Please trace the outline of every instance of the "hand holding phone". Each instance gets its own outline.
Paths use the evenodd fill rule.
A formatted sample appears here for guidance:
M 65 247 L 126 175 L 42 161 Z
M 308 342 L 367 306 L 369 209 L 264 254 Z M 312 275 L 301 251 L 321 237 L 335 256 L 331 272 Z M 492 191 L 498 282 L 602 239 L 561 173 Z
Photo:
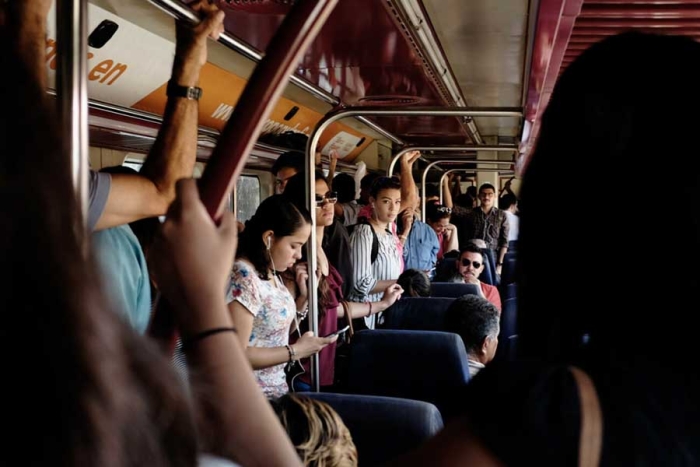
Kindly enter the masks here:
M 329 338 L 340 335 L 348 331 L 349 329 L 349 325 L 346 325 L 344 328 L 340 329 L 333 333 L 332 333 L 322 337 L 326 338 Z

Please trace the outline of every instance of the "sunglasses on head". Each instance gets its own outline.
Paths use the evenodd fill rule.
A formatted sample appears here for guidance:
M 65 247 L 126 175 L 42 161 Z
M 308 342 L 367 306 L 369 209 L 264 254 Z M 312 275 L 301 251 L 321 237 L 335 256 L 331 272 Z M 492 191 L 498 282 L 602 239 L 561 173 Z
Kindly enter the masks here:
M 471 265 L 472 265 L 477 269 L 481 267 L 482 263 L 477 261 L 470 261 L 469 259 L 465 258 L 460 260 L 463 267 L 468 267 Z
M 442 213 L 446 213 L 451 214 L 452 210 L 452 208 L 446 207 L 442 206 L 444 207 L 438 207 L 437 206 L 436 211 Z
M 323 196 L 319 195 L 315 195 L 315 199 L 317 207 L 322 207 L 325 203 L 329 203 L 333 204 L 337 202 L 337 196 L 338 198 L 337 192 L 329 192 Z

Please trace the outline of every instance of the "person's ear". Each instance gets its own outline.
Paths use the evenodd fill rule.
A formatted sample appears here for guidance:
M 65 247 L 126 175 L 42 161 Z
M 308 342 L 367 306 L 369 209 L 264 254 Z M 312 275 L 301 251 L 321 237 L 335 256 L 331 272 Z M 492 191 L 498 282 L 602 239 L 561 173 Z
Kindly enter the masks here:
M 272 238 L 274 234 L 272 230 L 268 230 L 264 232 L 263 231 L 262 238 L 263 243 L 268 251 L 269 249 L 270 251 L 272 240 Z

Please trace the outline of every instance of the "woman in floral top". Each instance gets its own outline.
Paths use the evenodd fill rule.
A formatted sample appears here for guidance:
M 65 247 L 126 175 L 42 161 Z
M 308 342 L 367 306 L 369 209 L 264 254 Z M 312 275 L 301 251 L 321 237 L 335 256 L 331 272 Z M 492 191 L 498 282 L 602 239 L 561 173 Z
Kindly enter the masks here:
M 296 261 L 301 258 L 301 250 L 310 235 L 310 217 L 307 211 L 296 207 L 277 194 L 263 201 L 241 235 L 237 255 L 237 260 L 234 265 L 227 297 L 231 314 L 258 381 L 265 395 L 269 397 L 278 397 L 288 392 L 284 369 L 285 364 L 289 361 L 307 357 L 318 352 L 337 338 L 319 338 L 308 332 L 292 345 L 289 345 L 290 326 L 294 326 L 294 316 L 297 312 L 295 300 L 281 281 L 277 274 L 293 266 Z

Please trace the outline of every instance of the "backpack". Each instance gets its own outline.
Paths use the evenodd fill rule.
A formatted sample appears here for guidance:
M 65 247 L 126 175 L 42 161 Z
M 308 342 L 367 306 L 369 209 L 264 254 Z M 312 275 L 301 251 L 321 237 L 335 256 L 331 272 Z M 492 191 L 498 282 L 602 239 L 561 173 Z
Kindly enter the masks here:
M 370 224 L 367 218 L 361 217 L 363 218 L 359 218 L 357 224 L 354 224 L 346 226 L 349 235 L 352 235 L 354 229 L 357 225 L 364 224 L 369 225 L 373 236 L 372 244 L 371 249 L 371 263 L 373 264 L 378 256 L 379 242 L 377 235 L 374 229 Z

